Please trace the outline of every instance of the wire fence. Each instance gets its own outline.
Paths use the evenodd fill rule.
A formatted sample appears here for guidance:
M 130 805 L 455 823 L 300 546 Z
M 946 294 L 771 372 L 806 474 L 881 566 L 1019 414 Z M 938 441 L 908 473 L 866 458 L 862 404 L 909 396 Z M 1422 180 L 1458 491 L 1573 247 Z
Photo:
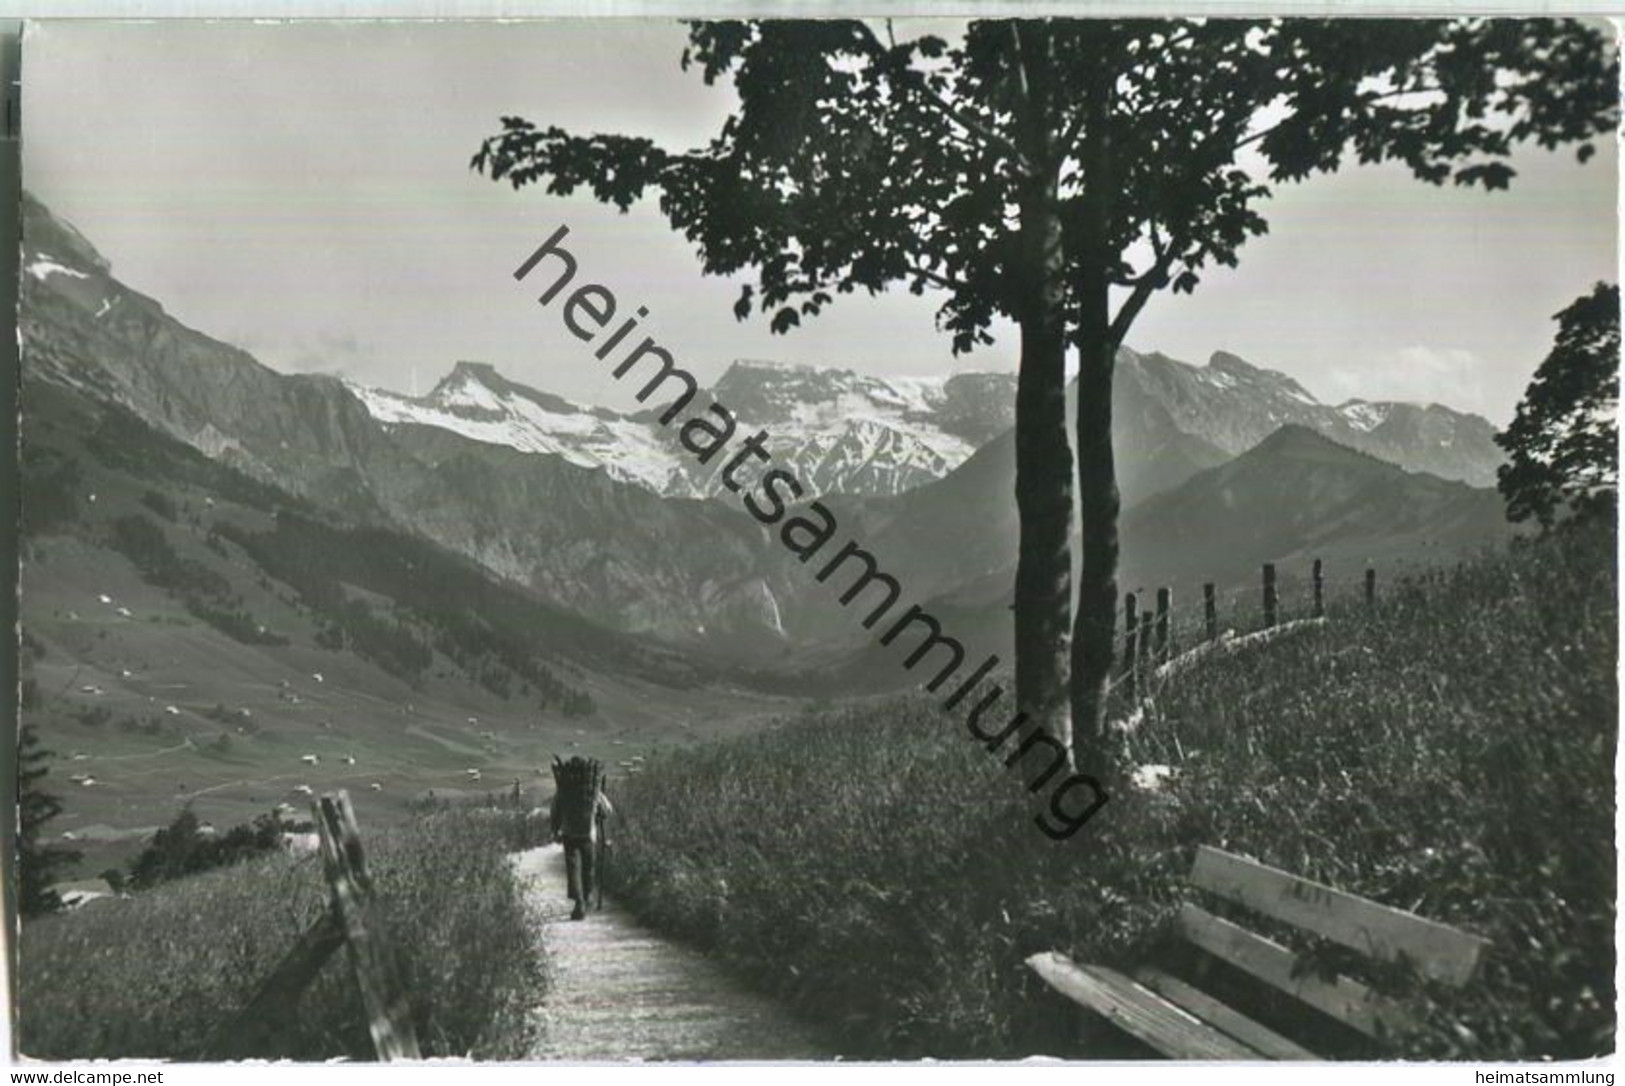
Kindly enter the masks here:
M 1328 607 L 1345 608 L 1351 604 L 1373 606 L 1377 601 L 1378 579 L 1375 568 L 1367 567 L 1357 576 L 1325 577 L 1323 563 L 1316 558 L 1305 570 L 1279 570 L 1275 564 L 1262 565 L 1258 583 L 1221 589 L 1211 582 L 1203 584 L 1201 594 L 1178 597 L 1167 587 L 1139 587 L 1123 593 L 1120 605 L 1115 674 L 1108 684 L 1108 693 L 1119 692 L 1134 700 L 1150 695 L 1171 677 L 1163 666 L 1208 643 L 1247 636 L 1309 620 L 1324 618 Z M 1409 584 L 1414 578 L 1405 576 L 1400 583 Z

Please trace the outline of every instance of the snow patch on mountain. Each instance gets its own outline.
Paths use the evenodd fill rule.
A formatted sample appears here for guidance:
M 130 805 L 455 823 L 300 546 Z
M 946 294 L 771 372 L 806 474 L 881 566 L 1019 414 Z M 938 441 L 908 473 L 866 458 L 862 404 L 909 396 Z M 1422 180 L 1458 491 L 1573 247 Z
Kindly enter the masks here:
M 612 476 L 663 494 L 687 489 L 673 453 L 644 425 L 622 416 L 602 417 L 559 401 L 565 410 L 553 409 L 536 399 L 491 388 L 474 379 L 440 387 L 427 397 L 415 398 L 351 383 L 347 385 L 376 420 L 387 425 L 405 424 L 438 427 L 482 443 L 509 447 L 527 453 L 555 455 L 579 466 L 605 470 Z
M 1374 404 L 1359 400 L 1350 400 L 1336 408 L 1338 413 L 1353 427 L 1363 432 L 1369 432 L 1386 421 L 1389 416 L 1391 405 L 1385 404 Z
M 64 264 L 42 253 L 39 258 L 30 263 L 26 269 L 27 273 L 38 280 L 43 281 L 49 276 L 54 274 L 67 276 L 79 279 L 89 279 L 88 274 Z

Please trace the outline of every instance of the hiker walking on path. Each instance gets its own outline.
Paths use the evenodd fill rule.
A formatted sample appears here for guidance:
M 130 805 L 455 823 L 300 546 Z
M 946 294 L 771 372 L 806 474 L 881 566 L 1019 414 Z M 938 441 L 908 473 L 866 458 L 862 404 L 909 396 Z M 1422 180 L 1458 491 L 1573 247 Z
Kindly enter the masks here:
M 599 761 L 576 756 L 564 763 L 555 757 L 552 768 L 555 781 L 555 789 L 550 809 L 551 837 L 564 845 L 569 897 L 576 903 L 570 919 L 585 919 L 587 905 L 597 890 L 601 902 L 599 851 L 606 846 L 604 824 L 613 813 L 613 807 L 603 790 L 603 767 Z

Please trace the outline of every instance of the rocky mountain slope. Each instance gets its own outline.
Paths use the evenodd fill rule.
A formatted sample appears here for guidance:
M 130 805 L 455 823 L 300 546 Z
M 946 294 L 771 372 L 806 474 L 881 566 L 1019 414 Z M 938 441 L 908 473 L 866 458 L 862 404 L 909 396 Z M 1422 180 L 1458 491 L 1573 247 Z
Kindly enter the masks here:
M 777 630 L 774 602 L 755 572 L 761 533 L 743 512 L 719 504 L 665 498 L 558 455 L 531 455 L 437 427 L 399 423 L 382 426 L 344 383 L 328 376 L 278 374 L 240 350 L 179 324 L 155 301 L 125 287 L 81 237 L 31 198 L 24 206 L 24 277 L 20 317 L 25 369 L 31 379 L 58 384 L 126 408 L 153 427 L 242 472 L 359 522 L 375 522 L 419 534 L 608 627 L 688 642 L 744 640 Z
M 1298 425 L 1286 425 L 1235 459 L 1196 476 L 1172 490 L 1149 498 L 1124 514 L 1121 528 L 1125 555 L 1125 587 L 1171 585 L 1198 590 L 1205 580 L 1227 585 L 1256 583 L 1262 562 L 1276 562 L 1284 575 L 1303 580 L 1314 557 L 1324 559 L 1329 575 L 1352 582 L 1371 564 L 1386 582 L 1411 566 L 1447 560 L 1505 541 L 1513 534 L 1499 493 L 1427 473 L 1408 471 Z
M 1459 412 L 1440 405 L 1351 400 L 1337 406 L 1322 403 L 1288 375 L 1256 367 L 1231 354 L 1217 351 L 1202 368 L 1157 353 L 1141 354 L 1124 349 L 1119 359 L 1117 383 L 1133 385 L 1144 399 L 1166 409 L 1173 425 L 1182 433 L 1200 439 L 1232 456 L 1245 452 L 1284 425 L 1298 425 L 1413 471 L 1422 471 L 1480 486 L 1491 486 L 1504 455 L 1493 442 L 1494 426 L 1480 416 Z

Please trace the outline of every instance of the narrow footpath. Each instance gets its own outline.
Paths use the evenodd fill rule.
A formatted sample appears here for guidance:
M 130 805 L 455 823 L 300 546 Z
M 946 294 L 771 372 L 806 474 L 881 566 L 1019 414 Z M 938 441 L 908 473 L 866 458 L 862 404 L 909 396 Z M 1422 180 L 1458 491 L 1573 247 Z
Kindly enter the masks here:
M 550 963 L 552 983 L 544 1004 L 536 1008 L 540 1026 L 538 1041 L 526 1059 L 575 1061 L 814 1060 L 832 1058 L 805 1026 L 763 997 L 744 988 L 702 954 L 650 932 L 610 900 L 582 921 L 570 921 L 562 847 L 551 845 L 517 854 L 512 858 L 540 924 L 538 935 Z

